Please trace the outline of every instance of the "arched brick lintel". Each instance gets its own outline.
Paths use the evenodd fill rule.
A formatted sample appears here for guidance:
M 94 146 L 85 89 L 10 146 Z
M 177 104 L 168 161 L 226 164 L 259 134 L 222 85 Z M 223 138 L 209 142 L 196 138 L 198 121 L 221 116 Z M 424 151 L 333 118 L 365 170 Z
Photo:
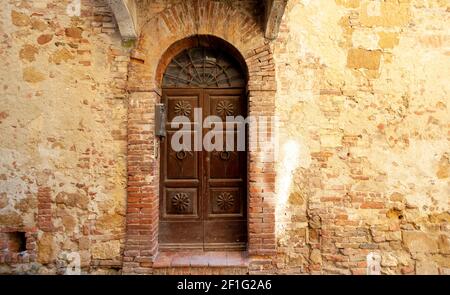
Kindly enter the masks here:
M 171 59 L 183 49 L 213 41 L 220 43 L 241 62 L 248 75 L 248 84 L 249 116 L 273 116 L 275 112 L 275 69 L 272 53 L 271 45 L 264 37 L 264 32 L 252 19 L 224 3 L 205 1 L 193 1 L 194 5 L 190 6 L 184 2 L 168 8 L 149 20 L 142 28 L 137 47 L 132 53 L 129 68 L 128 89 L 129 93 L 128 118 L 128 149 L 127 166 L 128 170 L 127 225 L 123 267 L 123 273 L 152 273 L 152 262 L 158 250 L 159 183 L 159 141 L 154 135 L 154 106 L 160 99 L 160 90 L 162 75 Z M 248 166 L 248 229 L 249 239 L 248 250 L 251 256 L 263 256 L 273 260 L 276 251 L 275 222 L 275 170 L 273 162 L 266 160 L 273 157 L 274 150 L 265 150 L 249 151 Z M 258 134 L 250 130 L 248 140 L 253 141 Z M 271 135 L 272 130 L 261 135 Z
M 249 89 L 265 91 L 276 91 L 275 68 L 272 55 L 271 43 L 265 38 L 262 25 L 251 16 L 240 10 L 224 2 L 201 0 L 203 1 L 190 0 L 192 1 L 183 1 L 168 8 L 157 14 L 144 23 L 140 30 L 140 34 L 136 47 L 131 56 L 131 61 L 129 69 L 128 89 L 132 92 L 141 91 L 151 91 L 158 90 L 159 86 L 158 77 L 161 71 L 158 67 L 164 55 L 171 46 L 184 39 L 194 41 L 193 36 L 212 36 L 225 41 L 238 51 L 245 61 L 249 74 Z M 164 67 L 162 62 L 160 68 Z

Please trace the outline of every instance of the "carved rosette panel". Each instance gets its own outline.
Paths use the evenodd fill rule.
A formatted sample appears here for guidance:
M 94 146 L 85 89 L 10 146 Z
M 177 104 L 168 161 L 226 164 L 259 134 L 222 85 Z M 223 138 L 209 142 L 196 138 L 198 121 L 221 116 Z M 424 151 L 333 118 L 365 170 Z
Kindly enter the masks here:
M 184 116 L 188 117 L 191 114 L 192 110 L 192 105 L 187 102 L 183 101 L 179 101 L 175 104 L 174 109 L 174 114 L 178 116 Z
M 187 193 L 178 193 L 174 195 L 171 197 L 172 206 L 178 213 L 186 213 L 190 205 L 190 199 Z
M 227 116 L 233 116 L 235 113 L 235 109 L 234 105 L 230 102 L 226 101 L 221 101 L 217 104 L 216 109 L 216 111 L 218 115 L 224 118 Z
M 217 205 L 217 207 L 220 208 L 221 211 L 225 211 L 225 212 L 234 207 L 235 203 L 235 199 L 233 195 L 231 193 L 227 192 L 221 192 L 217 197 L 217 201 L 216 199 Z

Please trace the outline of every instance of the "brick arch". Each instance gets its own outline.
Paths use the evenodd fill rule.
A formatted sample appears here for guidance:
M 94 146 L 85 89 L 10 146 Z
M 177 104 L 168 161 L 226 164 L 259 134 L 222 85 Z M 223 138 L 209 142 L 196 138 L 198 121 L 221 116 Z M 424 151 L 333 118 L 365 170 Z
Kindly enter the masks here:
M 129 69 L 128 89 L 132 91 L 158 90 L 157 71 L 158 62 L 168 48 L 180 40 L 194 36 L 209 35 L 224 40 L 235 48 L 244 57 L 249 73 L 249 87 L 258 90 L 275 91 L 275 68 L 270 44 L 264 37 L 262 26 L 250 16 L 223 2 L 199 0 L 187 0 L 174 5 L 153 16 L 142 26 L 136 48 L 131 55 L 131 63 Z
M 129 102 L 128 107 L 128 155 L 127 159 L 128 179 L 127 214 L 126 218 L 127 226 L 123 266 L 123 273 L 152 273 L 152 264 L 158 250 L 159 182 L 159 141 L 154 135 L 154 104 L 160 101 L 162 73 L 170 59 L 176 52 L 199 42 L 222 42 L 228 46 L 234 56 L 240 56 L 248 72 L 248 114 L 252 116 L 273 116 L 275 111 L 275 69 L 271 47 L 264 37 L 264 33 L 259 25 L 250 17 L 222 2 L 204 1 L 193 0 L 180 3 L 170 7 L 148 20 L 142 28 L 136 48 L 132 51 L 128 77 Z M 275 224 L 275 170 L 274 163 L 265 159 L 274 150 L 259 150 L 248 153 L 248 251 L 250 255 L 269 257 L 270 262 L 276 253 Z M 249 131 L 250 142 L 256 140 L 254 132 Z

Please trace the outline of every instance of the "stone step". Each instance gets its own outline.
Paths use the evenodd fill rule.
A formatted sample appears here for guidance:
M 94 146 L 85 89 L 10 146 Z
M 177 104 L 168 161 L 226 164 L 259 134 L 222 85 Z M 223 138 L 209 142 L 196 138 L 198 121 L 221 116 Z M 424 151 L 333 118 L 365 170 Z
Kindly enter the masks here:
M 153 274 L 178 274 L 207 275 L 211 274 L 234 275 L 248 274 L 249 264 L 248 254 L 246 252 L 232 251 L 165 251 L 158 254 L 153 263 Z

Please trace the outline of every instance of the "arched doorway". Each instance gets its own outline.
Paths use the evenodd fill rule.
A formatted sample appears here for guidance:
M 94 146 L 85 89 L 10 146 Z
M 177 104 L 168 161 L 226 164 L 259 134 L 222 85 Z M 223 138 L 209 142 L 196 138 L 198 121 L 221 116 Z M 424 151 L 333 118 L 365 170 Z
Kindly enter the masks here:
M 237 59 L 220 47 L 202 43 L 179 52 L 168 64 L 163 75 L 162 84 L 162 99 L 167 111 L 167 137 L 161 142 L 159 243 L 161 249 L 186 249 L 191 248 L 208 250 L 245 249 L 247 244 L 247 151 L 238 149 L 239 135 L 246 137 L 238 123 L 225 123 L 227 116 L 241 116 L 245 118 L 247 114 L 246 75 Z M 172 140 L 177 133 L 189 138 L 190 143 L 183 142 L 183 149 L 174 148 Z M 211 142 L 216 143 L 218 137 L 222 138 L 221 148 L 206 147 L 205 137 L 208 133 L 217 137 Z M 188 120 L 189 130 L 183 129 L 184 133 L 180 133 L 180 125 L 174 128 L 173 122 L 180 117 Z M 224 130 L 212 133 L 221 121 Z M 209 118 L 211 124 L 207 125 L 203 124 L 205 118 Z

